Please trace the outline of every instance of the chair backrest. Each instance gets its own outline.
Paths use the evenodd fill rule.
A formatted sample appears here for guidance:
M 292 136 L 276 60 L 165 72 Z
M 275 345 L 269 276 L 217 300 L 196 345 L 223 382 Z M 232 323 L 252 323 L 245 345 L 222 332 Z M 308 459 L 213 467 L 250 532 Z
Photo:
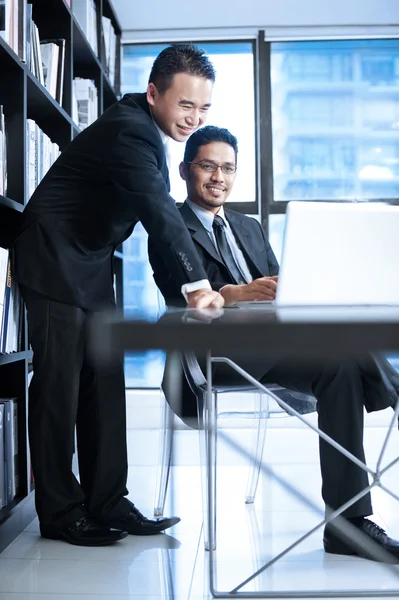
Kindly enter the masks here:
M 183 370 L 189 385 L 193 393 L 197 398 L 197 402 L 205 403 L 205 397 L 207 389 L 207 382 L 194 351 L 185 351 L 181 356 Z M 301 392 L 296 392 L 289 389 L 273 384 L 265 385 L 276 395 L 286 402 L 291 407 L 301 414 L 308 414 L 316 411 L 317 402 L 314 397 Z M 256 391 L 255 387 L 248 384 L 237 385 L 229 387 L 222 385 L 219 390 L 217 385 L 213 386 L 216 391 L 244 391 Z M 280 411 L 285 413 L 284 408 Z
M 197 399 L 197 404 L 199 408 L 204 406 L 207 389 L 207 382 L 194 351 L 185 351 L 181 356 L 183 371 L 189 386 L 191 390 Z

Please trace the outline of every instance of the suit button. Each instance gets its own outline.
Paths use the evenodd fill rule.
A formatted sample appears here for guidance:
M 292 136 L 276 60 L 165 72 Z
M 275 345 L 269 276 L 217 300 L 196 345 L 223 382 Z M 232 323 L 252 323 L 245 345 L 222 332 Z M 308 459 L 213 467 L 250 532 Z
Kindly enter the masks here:
M 193 270 L 193 268 L 192 267 L 188 265 L 187 267 L 187 271 L 189 271 L 189 272 Z

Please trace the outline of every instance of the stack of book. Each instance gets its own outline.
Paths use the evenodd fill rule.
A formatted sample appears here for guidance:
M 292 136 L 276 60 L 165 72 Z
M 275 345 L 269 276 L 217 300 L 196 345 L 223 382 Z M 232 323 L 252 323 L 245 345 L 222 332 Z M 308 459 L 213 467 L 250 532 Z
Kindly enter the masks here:
M 33 120 L 27 118 L 26 127 L 26 173 L 28 193 L 28 199 L 31 197 L 37 186 L 43 178 L 51 166 L 59 156 L 60 152 L 58 144 L 51 141 L 49 137 L 43 132 Z
M 117 38 L 111 20 L 103 15 L 102 20 L 102 32 L 104 48 L 105 65 L 105 69 L 109 77 L 112 86 L 114 87 L 116 83 L 116 74 L 118 71 L 118 67 L 117 63 L 119 59 L 119 54 L 117 51 Z
M 73 0 L 72 9 L 77 21 L 97 57 L 98 54 L 97 31 L 97 9 L 94 0 Z
M 22 347 L 22 321 L 23 315 L 21 295 L 18 286 L 12 277 L 9 250 L 0 247 L 0 354 L 6 354 L 20 351 Z
M 0 195 L 6 195 L 7 189 L 7 148 L 6 139 L 5 122 L 5 118 L 2 104 L 0 107 Z
M 59 104 L 62 105 L 63 93 L 65 52 L 65 39 L 60 38 L 54 39 L 40 40 L 38 28 L 32 18 L 32 5 L 25 0 L 0 0 L 0 34 L 3 38 L 37 78 Z
M 12 502 L 18 493 L 19 483 L 18 444 L 18 403 L 16 398 L 0 398 L 0 508 Z
M 26 60 L 26 10 L 27 4 L 26 0 L 0 0 L 0 35 L 15 53 L 24 61 Z
M 73 111 L 72 118 L 78 125 L 82 129 L 86 128 L 98 118 L 98 94 L 97 89 L 93 81 L 89 79 L 75 78 L 73 82 Z

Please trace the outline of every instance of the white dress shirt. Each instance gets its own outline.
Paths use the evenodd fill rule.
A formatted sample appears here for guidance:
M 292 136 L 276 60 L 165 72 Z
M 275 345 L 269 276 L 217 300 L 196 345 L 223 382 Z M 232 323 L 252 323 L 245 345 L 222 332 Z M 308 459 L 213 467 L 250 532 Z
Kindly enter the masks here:
M 235 236 L 225 216 L 223 205 L 216 214 L 222 218 L 226 226 L 226 234 L 227 240 L 233 255 L 234 259 L 246 282 L 249 283 L 253 280 L 245 258 L 237 243 Z M 213 229 L 214 214 L 210 211 L 199 206 L 187 198 L 186 202 L 205 228 L 212 242 L 218 251 L 215 235 Z

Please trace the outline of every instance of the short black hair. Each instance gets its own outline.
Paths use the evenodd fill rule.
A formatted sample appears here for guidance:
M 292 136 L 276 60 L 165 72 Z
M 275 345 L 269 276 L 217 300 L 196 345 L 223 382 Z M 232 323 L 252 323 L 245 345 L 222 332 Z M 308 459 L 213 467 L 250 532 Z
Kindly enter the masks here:
M 200 147 L 215 142 L 223 142 L 230 145 L 234 149 L 237 161 L 238 145 L 237 138 L 227 129 L 214 126 L 206 126 L 199 129 L 191 135 L 186 143 L 183 161 L 187 164 L 194 160 Z
M 162 95 L 171 86 L 174 75 L 178 73 L 185 73 L 203 78 L 215 82 L 215 70 L 210 60 L 206 55 L 204 50 L 200 49 L 196 45 L 187 43 L 171 44 L 161 52 L 154 61 L 149 78 L 149 83 L 153 83 Z

